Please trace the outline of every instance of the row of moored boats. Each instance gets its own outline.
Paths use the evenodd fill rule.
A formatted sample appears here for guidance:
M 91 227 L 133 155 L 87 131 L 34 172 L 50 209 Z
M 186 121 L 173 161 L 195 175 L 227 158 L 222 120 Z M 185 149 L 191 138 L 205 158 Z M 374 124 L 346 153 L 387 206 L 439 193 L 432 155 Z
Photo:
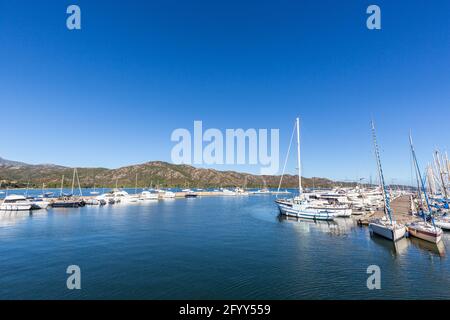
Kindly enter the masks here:
M 300 139 L 300 121 L 297 117 L 294 129 L 297 134 L 297 150 L 299 186 L 299 195 L 290 199 L 277 199 L 276 202 L 282 215 L 315 220 L 333 220 L 339 217 L 349 217 L 355 208 L 359 212 L 366 210 L 374 211 L 381 208 L 384 212 L 384 217 L 370 221 L 369 228 L 370 232 L 393 241 L 403 238 L 407 233 L 411 236 L 434 243 L 439 243 L 442 238 L 443 230 L 450 230 L 450 219 L 447 215 L 448 203 L 447 199 L 441 200 L 446 206 L 438 207 L 429 199 L 425 183 L 425 177 L 422 176 L 411 137 L 410 142 L 411 153 L 414 161 L 418 185 L 417 201 L 411 196 L 412 206 L 411 212 L 416 220 L 407 224 L 402 224 L 395 221 L 391 207 L 391 199 L 405 194 L 401 191 L 394 192 L 386 186 L 374 124 L 372 121 L 372 134 L 379 179 L 379 188 L 369 192 L 361 192 L 343 191 L 331 193 L 315 192 L 311 193 L 303 192 L 301 174 Z M 449 181 L 443 183 L 444 189 Z M 412 205 L 418 201 L 420 205 Z M 355 192 L 358 196 L 354 196 Z

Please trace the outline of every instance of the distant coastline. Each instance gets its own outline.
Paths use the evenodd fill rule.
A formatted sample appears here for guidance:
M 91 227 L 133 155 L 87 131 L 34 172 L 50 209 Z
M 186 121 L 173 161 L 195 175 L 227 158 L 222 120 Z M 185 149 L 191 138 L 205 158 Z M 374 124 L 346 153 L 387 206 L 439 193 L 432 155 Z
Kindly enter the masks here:
M 212 169 L 198 168 L 187 165 L 176 165 L 161 161 L 152 161 L 146 163 L 121 167 L 116 169 L 98 168 L 77 168 L 80 182 L 82 188 L 110 188 L 114 187 L 125 188 L 145 188 L 153 186 L 162 187 L 174 187 L 209 188 L 231 187 L 260 188 L 264 187 L 273 188 L 278 188 L 280 176 L 258 175 L 233 171 L 221 171 Z M 64 187 L 71 187 L 74 168 L 50 164 L 40 165 L 33 165 L 0 158 L 0 189 L 31 189 L 50 188 L 61 188 L 62 176 L 64 176 Z M 304 187 L 314 187 L 327 188 L 337 186 L 354 186 L 357 182 L 346 182 L 334 181 L 330 179 L 312 177 L 314 178 L 304 178 Z M 285 175 L 281 188 L 295 188 L 298 183 L 297 175 Z

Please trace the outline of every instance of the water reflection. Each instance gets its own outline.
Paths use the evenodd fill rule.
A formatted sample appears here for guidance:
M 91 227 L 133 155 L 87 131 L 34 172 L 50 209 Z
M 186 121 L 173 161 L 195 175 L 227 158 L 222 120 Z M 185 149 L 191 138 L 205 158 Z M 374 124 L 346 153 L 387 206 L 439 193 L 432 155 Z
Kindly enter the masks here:
M 370 234 L 370 236 L 373 242 L 379 246 L 384 248 L 390 252 L 392 256 L 399 256 L 404 255 L 407 251 L 409 245 L 409 241 L 405 238 L 403 238 L 395 242 L 392 241 L 384 238 L 375 234 Z
M 411 237 L 409 238 L 408 238 L 412 245 L 419 249 L 424 250 L 430 253 L 443 257 L 445 256 L 445 246 L 443 242 L 444 241 L 441 241 L 437 244 L 426 241 L 412 237 Z
M 30 211 L 0 211 L 0 227 L 7 227 L 12 226 L 18 223 L 27 219 L 32 215 Z
M 297 229 L 306 232 L 310 232 L 312 227 L 313 229 L 329 234 L 338 236 L 347 235 L 355 225 L 354 220 L 347 218 L 337 219 L 333 221 L 326 221 L 306 219 L 296 217 L 292 217 L 281 215 L 278 216 L 278 221 L 282 223 L 284 222 L 293 223 Z

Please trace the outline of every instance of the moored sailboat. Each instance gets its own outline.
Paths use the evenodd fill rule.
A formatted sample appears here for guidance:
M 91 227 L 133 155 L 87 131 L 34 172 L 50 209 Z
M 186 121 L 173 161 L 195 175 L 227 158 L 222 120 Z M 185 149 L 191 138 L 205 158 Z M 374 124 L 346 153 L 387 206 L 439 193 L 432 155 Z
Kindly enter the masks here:
M 442 229 L 441 229 L 435 225 L 433 214 L 428 195 L 427 194 L 424 181 L 422 177 L 412 140 L 412 136 L 410 134 L 410 146 L 413 159 L 416 171 L 417 177 L 420 183 L 419 188 L 419 197 L 421 198 L 423 193 L 428 212 L 423 211 L 419 214 L 423 217 L 423 221 L 414 222 L 410 223 L 407 227 L 409 235 L 416 237 L 429 242 L 436 243 L 440 242 L 442 238 Z M 427 218 L 431 219 L 431 224 L 427 222 Z
M 320 220 L 334 220 L 334 215 L 331 211 L 324 209 L 319 209 L 313 208 L 307 198 L 303 195 L 301 173 L 301 164 L 300 141 L 300 121 L 298 117 L 294 127 L 294 131 L 296 130 L 297 142 L 298 180 L 299 186 L 298 185 L 299 195 L 291 199 L 289 199 L 284 202 L 276 201 L 281 215 L 290 216 L 307 219 Z M 291 139 L 291 142 L 288 149 L 288 156 L 291 145 L 294 132 L 293 131 Z M 280 187 L 284 173 L 284 169 L 283 173 L 280 179 Z
M 375 126 L 372 120 L 372 128 L 373 142 L 374 146 L 378 172 L 380 184 L 382 190 L 384 202 L 384 209 L 385 217 L 380 219 L 372 220 L 369 224 L 369 228 L 370 232 L 378 235 L 393 241 L 397 241 L 405 236 L 406 230 L 405 226 L 399 224 L 393 220 L 392 215 L 392 211 L 390 203 L 390 195 L 386 187 L 384 176 L 381 164 L 381 160 L 377 141 L 376 137 Z

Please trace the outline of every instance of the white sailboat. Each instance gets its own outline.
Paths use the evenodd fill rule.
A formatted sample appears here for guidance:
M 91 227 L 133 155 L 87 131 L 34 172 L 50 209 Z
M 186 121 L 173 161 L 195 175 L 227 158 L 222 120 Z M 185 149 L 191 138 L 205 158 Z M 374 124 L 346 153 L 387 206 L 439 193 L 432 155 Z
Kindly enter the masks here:
M 377 141 L 376 137 L 375 126 L 372 120 L 372 128 L 373 140 L 380 184 L 383 193 L 385 217 L 380 219 L 374 220 L 369 223 L 369 228 L 370 232 L 378 235 L 393 241 L 396 241 L 404 237 L 406 231 L 406 227 L 397 223 L 392 217 L 392 210 L 390 204 L 390 196 L 387 191 L 382 168 L 380 155 Z
M 299 196 L 286 200 L 291 204 L 284 203 L 280 201 L 276 201 L 281 214 L 286 216 L 290 216 L 307 219 L 320 220 L 334 220 L 334 214 L 326 209 L 318 209 L 312 208 L 310 203 L 307 199 L 303 194 L 302 186 L 301 173 L 301 165 L 300 142 L 300 121 L 298 117 L 295 124 L 294 129 L 297 133 L 297 149 L 298 171 Z M 284 168 L 283 173 L 280 180 L 280 186 L 284 173 Z M 288 153 L 287 158 L 288 156 L 291 145 L 289 145 Z M 291 142 L 292 144 L 292 137 Z
M 410 143 L 411 151 L 416 170 L 417 177 L 420 182 L 419 197 L 421 198 L 423 193 L 428 211 L 428 213 L 422 212 L 423 221 L 416 222 L 410 223 L 407 227 L 409 235 L 413 236 L 426 241 L 434 243 L 437 243 L 441 241 L 443 232 L 442 229 L 436 226 L 433 216 L 433 212 L 430 203 L 425 187 L 425 183 L 424 182 L 421 174 L 412 140 L 412 136 L 410 134 Z M 428 216 L 431 220 L 431 224 L 426 221 Z
M 95 175 L 94 177 L 94 185 L 93 190 L 89 193 L 92 195 L 98 195 L 101 194 L 97 191 L 95 183 Z

